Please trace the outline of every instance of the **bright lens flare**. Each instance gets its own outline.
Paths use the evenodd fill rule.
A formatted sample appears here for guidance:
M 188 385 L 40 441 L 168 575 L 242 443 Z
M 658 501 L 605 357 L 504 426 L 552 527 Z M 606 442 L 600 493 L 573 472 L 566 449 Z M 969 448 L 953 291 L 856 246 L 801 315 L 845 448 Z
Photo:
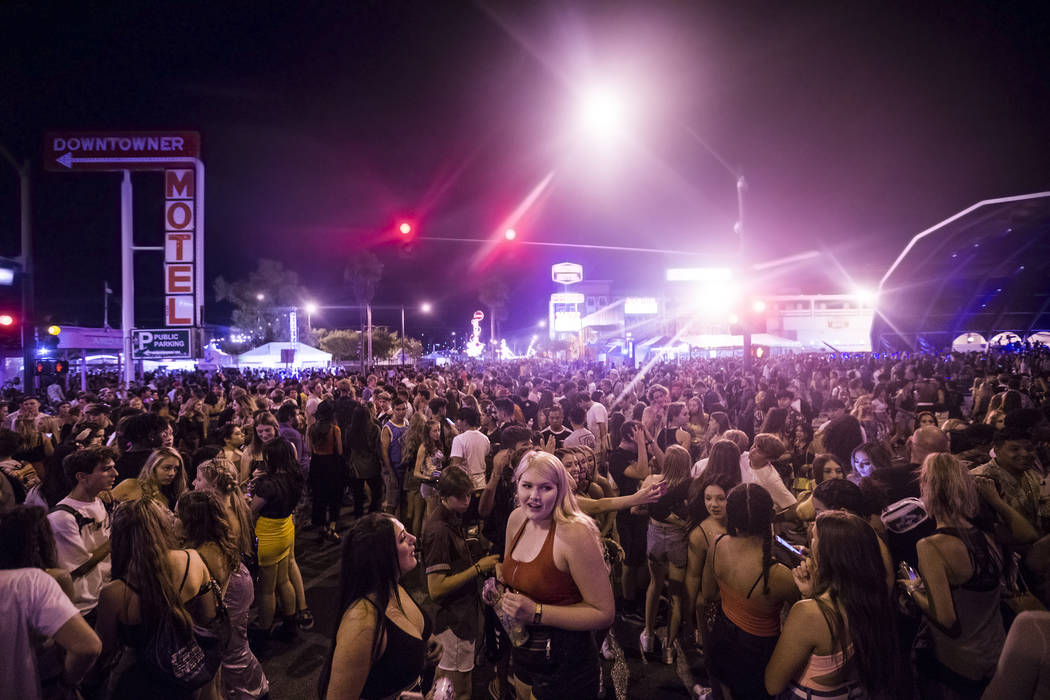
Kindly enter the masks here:
M 579 126 L 585 135 L 598 141 L 606 141 L 616 137 L 627 131 L 628 111 L 625 103 L 620 95 L 606 87 L 593 87 L 585 92 L 580 99 L 578 118 Z
M 402 222 L 399 226 L 398 229 L 401 234 L 406 235 L 410 234 L 412 231 L 412 225 L 406 222 Z
M 510 228 L 505 231 L 504 236 L 506 240 L 511 241 L 515 240 L 516 236 L 517 236 L 516 231 L 512 228 Z

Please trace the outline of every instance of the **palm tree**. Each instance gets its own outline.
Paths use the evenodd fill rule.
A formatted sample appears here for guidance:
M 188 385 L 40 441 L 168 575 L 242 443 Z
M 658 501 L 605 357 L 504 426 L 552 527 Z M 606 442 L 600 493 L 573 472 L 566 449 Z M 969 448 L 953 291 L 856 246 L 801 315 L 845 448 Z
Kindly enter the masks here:
M 352 257 L 347 266 L 343 278 L 350 283 L 351 289 L 358 304 L 365 307 L 365 316 L 367 320 L 367 355 L 362 352 L 362 362 L 367 361 L 370 366 L 372 359 L 371 313 L 371 304 L 375 294 L 376 287 L 382 276 L 384 265 L 375 254 L 370 251 L 361 251 Z M 364 319 L 362 325 L 362 334 L 366 333 Z
M 506 305 L 509 297 L 509 290 L 506 283 L 502 278 L 493 276 L 485 280 L 479 288 L 479 301 L 489 309 L 490 329 L 490 345 L 496 338 L 496 326 L 497 316 L 501 319 L 504 317 Z M 492 350 L 495 354 L 495 345 Z

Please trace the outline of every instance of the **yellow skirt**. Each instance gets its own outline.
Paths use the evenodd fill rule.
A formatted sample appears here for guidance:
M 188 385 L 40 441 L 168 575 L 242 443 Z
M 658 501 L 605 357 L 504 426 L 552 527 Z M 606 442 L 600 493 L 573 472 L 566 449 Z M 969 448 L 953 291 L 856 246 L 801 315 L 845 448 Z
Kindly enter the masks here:
M 260 566 L 272 566 L 289 556 L 294 546 L 295 532 L 292 516 L 279 519 L 259 517 L 257 521 L 255 531 L 258 541 L 258 560 Z

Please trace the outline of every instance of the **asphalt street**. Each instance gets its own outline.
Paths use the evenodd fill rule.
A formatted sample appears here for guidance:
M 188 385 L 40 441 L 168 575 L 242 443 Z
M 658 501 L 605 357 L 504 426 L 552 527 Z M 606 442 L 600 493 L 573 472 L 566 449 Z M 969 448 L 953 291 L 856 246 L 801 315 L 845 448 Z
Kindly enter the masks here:
M 299 632 L 295 640 L 290 642 L 271 641 L 260 657 L 271 685 L 271 697 L 275 700 L 316 698 L 318 677 L 328 653 L 336 624 L 339 577 L 339 544 L 318 542 L 316 529 L 299 527 L 297 522 L 296 556 L 303 576 L 308 604 L 316 619 L 313 629 Z M 618 616 L 611 635 L 615 640 L 613 661 L 602 661 L 604 698 L 620 700 L 627 698 L 685 698 L 691 696 L 690 690 L 696 682 L 704 683 L 702 660 L 697 649 L 688 649 L 671 665 L 663 665 L 658 654 L 640 655 L 638 638 L 641 626 L 637 619 L 625 619 Z M 403 583 L 424 609 L 433 610 L 433 605 L 426 595 L 421 565 L 408 575 Z M 474 671 L 474 698 L 489 698 L 489 684 L 496 673 L 491 665 L 480 665 Z M 339 525 L 344 531 L 353 520 L 345 513 Z

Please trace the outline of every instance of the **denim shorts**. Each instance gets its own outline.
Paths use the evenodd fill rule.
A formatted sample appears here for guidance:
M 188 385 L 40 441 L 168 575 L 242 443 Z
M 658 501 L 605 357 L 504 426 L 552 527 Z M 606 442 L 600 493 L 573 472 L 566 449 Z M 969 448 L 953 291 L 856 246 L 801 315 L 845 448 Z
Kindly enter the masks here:
M 668 561 L 681 569 L 687 566 L 688 547 L 688 531 L 679 526 L 649 520 L 647 536 L 647 553 L 649 558 L 656 561 Z

